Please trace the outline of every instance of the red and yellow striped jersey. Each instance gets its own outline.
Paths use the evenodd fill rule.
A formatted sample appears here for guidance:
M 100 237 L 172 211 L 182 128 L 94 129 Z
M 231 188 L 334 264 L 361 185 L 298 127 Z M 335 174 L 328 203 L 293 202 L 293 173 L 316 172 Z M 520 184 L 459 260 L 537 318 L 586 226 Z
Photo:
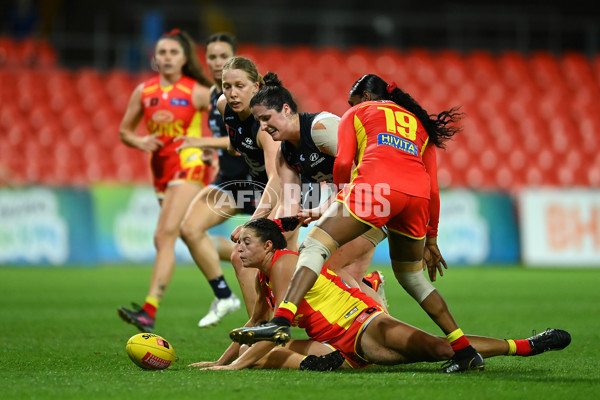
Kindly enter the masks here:
M 309 290 L 304 299 L 300 304 L 293 322 L 295 326 L 305 329 L 309 337 L 320 342 L 327 342 L 344 335 L 361 312 L 369 308 L 374 308 L 378 311 L 383 311 L 382 307 L 375 300 L 368 296 L 357 288 L 351 288 L 336 274 L 324 266 L 314 286 Z
M 388 184 L 390 189 L 418 197 L 430 199 L 430 178 L 423 160 L 423 156 L 428 144 L 429 136 L 417 117 L 392 101 L 367 101 L 354 106 L 343 115 L 338 130 L 338 148 L 337 159 L 341 160 L 353 157 L 357 167 L 352 174 L 352 183 Z M 334 179 L 336 184 L 348 183 L 348 178 L 344 176 L 334 166 Z M 383 173 L 383 171 L 393 171 L 393 173 Z M 429 171 L 436 174 L 438 171 Z
M 317 280 L 298 307 L 293 325 L 305 329 L 310 338 L 320 342 L 327 342 L 340 337 L 344 335 L 361 312 L 371 307 L 374 311 L 384 311 L 380 304 L 357 288 L 353 288 L 348 285 L 336 274 L 324 266 Z M 265 274 L 259 271 L 259 278 L 262 294 L 266 297 L 269 304 L 274 305 L 275 300 L 269 279 Z M 281 255 L 289 253 L 297 253 L 287 250 L 276 250 L 271 266 Z
M 201 137 L 201 112 L 193 105 L 192 94 L 194 86 L 197 82 L 191 78 L 184 76 L 176 83 L 168 87 L 161 87 L 158 76 L 144 82 L 141 99 L 144 112 L 144 118 L 148 134 L 154 134 L 165 144 L 152 154 L 151 164 L 155 182 L 168 182 L 182 175 L 180 171 L 203 165 L 201 158 L 202 149 L 194 148 L 186 148 L 179 153 L 175 151 L 181 144 L 173 140 L 177 137 L 184 136 Z

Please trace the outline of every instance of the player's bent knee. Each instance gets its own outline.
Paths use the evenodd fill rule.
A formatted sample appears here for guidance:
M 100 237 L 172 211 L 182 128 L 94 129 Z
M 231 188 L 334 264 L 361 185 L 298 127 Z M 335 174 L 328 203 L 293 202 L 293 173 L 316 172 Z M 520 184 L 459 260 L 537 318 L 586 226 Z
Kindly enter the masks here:
M 298 262 L 298 266 L 303 266 L 309 268 L 318 275 L 320 274 L 323 264 L 339 246 L 335 240 L 325 231 L 315 226 L 307 236 L 300 247 Z
M 402 272 L 395 272 L 396 277 L 405 290 L 420 304 L 436 289 L 426 278 L 422 271 L 414 271 Z
M 199 227 L 194 227 L 183 224 L 180 229 L 180 235 L 182 239 L 185 243 L 190 243 L 195 242 L 203 238 L 207 235 L 207 231 L 197 228 Z

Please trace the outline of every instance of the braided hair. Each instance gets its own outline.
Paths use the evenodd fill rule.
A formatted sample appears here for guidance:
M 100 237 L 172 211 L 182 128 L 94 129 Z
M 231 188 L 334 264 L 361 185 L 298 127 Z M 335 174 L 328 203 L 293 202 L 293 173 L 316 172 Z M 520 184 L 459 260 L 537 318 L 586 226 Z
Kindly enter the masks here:
M 270 240 L 273 244 L 276 250 L 287 248 L 287 242 L 283 234 L 283 232 L 293 231 L 299 225 L 300 221 L 297 217 L 285 217 L 280 219 L 272 220 L 265 218 L 258 218 L 249 221 L 242 227 L 252 229 L 259 238 L 264 242 Z
M 445 148 L 445 142 L 462 129 L 455 125 L 461 118 L 463 114 L 459 112 L 459 107 L 440 112 L 439 114 L 430 114 L 424 109 L 407 93 L 398 88 L 395 83 L 389 84 L 377 75 L 371 74 L 367 74 L 356 81 L 350 91 L 350 97 L 357 95 L 362 96 L 364 92 L 369 92 L 374 100 L 390 100 L 414 114 L 419 120 L 428 134 L 430 140 L 436 147 Z

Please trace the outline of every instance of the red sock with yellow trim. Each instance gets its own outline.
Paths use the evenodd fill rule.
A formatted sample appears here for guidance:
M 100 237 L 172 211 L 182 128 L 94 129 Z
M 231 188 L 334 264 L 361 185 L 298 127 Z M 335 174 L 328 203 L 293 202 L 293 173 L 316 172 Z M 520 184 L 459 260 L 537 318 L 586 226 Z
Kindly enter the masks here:
M 516 340 L 506 339 L 507 343 L 509 344 L 509 348 L 508 355 L 522 356 L 526 356 L 530 355 L 531 351 L 531 346 L 528 339 Z
M 291 322 L 292 322 L 297 311 L 297 306 L 289 301 L 284 300 L 279 306 L 273 317 L 272 321 L 278 325 L 284 325 L 291 326 Z
M 447 335 L 447 338 L 451 346 L 455 353 L 470 346 L 470 342 L 464 334 L 462 330 L 459 328 Z
M 159 302 L 157 298 L 152 297 L 148 296 L 149 297 L 146 297 L 144 305 L 142 307 L 146 312 L 149 316 L 150 318 L 155 319 L 156 312 L 158 308 L 159 304 Z

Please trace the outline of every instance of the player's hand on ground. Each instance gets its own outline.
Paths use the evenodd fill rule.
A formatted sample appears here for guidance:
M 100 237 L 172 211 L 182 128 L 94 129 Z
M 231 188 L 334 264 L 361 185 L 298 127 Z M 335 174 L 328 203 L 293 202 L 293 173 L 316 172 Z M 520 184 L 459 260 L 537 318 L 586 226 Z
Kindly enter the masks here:
M 236 368 L 236 366 L 232 364 L 228 365 L 217 365 L 210 367 L 202 368 L 202 370 L 237 370 L 241 368 Z
M 217 365 L 217 361 L 201 361 L 203 362 L 192 363 L 194 364 L 189 364 L 188 367 L 192 367 L 203 368 L 212 367 Z
M 162 141 L 158 139 L 156 134 L 153 134 L 138 138 L 140 139 L 138 146 L 139 149 L 149 152 L 153 152 L 157 150 L 162 147 L 164 145 Z
M 425 244 L 423 260 L 423 269 L 427 268 L 429 277 L 432 282 L 436 281 L 437 274 L 438 272 L 441 278 L 444 275 L 443 270 L 448 268 L 446 262 L 442 256 L 437 244 L 437 238 L 427 238 Z

